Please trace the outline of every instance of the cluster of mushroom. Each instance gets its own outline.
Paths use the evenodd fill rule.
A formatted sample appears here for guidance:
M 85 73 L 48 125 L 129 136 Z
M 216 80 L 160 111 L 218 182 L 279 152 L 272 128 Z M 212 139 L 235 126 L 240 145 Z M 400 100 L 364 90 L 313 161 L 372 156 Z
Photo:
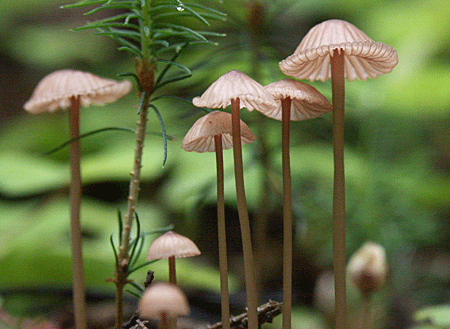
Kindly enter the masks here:
M 154 240 L 150 246 L 148 251 L 147 260 L 168 259 L 169 265 L 169 283 L 158 282 L 149 286 L 143 294 L 139 302 L 139 316 L 142 318 L 149 318 L 159 321 L 159 328 L 167 329 L 170 328 L 176 328 L 177 316 L 184 316 L 189 314 L 189 307 L 187 299 L 182 290 L 177 285 L 175 259 L 200 255 L 200 251 L 193 241 L 186 237 L 169 230 Z
M 193 99 L 193 104 L 198 107 L 206 107 L 211 109 L 226 108 L 231 104 L 231 114 L 220 111 L 213 111 L 198 120 L 185 136 L 181 147 L 187 151 L 206 152 L 216 152 L 217 166 L 217 194 L 219 255 L 222 286 L 222 322 L 224 329 L 228 327 L 229 319 L 227 283 L 227 272 L 223 180 L 223 167 L 222 150 L 233 148 L 237 202 L 241 229 L 248 312 L 248 328 L 253 329 L 258 328 L 257 310 L 257 296 L 250 229 L 244 188 L 242 154 L 242 144 L 253 142 L 256 138 L 245 123 L 240 120 L 240 109 L 244 107 L 250 111 L 254 109 L 271 118 L 282 121 L 282 145 L 284 234 L 283 249 L 283 329 L 291 328 L 292 279 L 292 206 L 289 150 L 290 120 L 302 120 L 316 118 L 333 109 L 333 142 L 335 167 L 333 205 L 333 243 L 336 284 L 336 328 L 346 328 L 345 301 L 345 198 L 343 156 L 344 106 L 344 82 L 345 76 L 350 82 L 356 78 L 363 80 L 390 72 L 398 62 L 397 53 L 392 47 L 374 41 L 350 23 L 340 20 L 329 20 L 317 25 L 309 31 L 293 54 L 279 64 L 281 72 L 298 79 L 319 80 L 324 81 L 331 77 L 333 105 L 313 87 L 297 80 L 287 79 L 272 83 L 264 87 L 241 72 L 234 70 L 224 74 L 207 89 L 202 96 Z

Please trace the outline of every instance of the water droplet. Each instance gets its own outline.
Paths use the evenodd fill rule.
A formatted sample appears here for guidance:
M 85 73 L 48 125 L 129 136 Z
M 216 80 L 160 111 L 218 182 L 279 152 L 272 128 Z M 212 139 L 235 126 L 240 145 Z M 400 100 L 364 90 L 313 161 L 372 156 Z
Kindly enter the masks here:
M 177 8 L 178 12 L 179 10 L 180 12 L 185 10 L 185 9 L 183 5 L 178 5 Z

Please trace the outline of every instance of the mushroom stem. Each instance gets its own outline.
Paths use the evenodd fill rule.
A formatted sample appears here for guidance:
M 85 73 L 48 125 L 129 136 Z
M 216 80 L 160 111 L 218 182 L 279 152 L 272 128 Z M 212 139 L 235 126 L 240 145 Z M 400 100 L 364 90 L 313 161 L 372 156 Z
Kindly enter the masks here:
M 221 135 L 214 136 L 217 170 L 217 206 L 218 228 L 219 259 L 221 290 L 221 308 L 223 329 L 230 329 L 230 314 L 229 304 L 228 271 L 227 256 L 226 233 L 225 211 L 224 198 L 224 173 L 222 139 Z
M 169 268 L 169 282 L 175 285 L 177 284 L 176 279 L 176 273 L 175 256 L 171 256 L 168 258 Z M 164 322 L 163 320 L 162 322 L 164 326 L 163 328 L 172 329 L 176 329 L 177 327 L 177 320 L 176 318 L 167 317 Z
M 253 254 L 249 219 L 244 186 L 242 151 L 240 128 L 240 102 L 239 97 L 235 99 L 231 99 L 232 121 L 232 133 L 233 147 L 234 163 L 236 187 L 237 203 L 242 239 L 245 279 L 247 294 L 248 320 L 248 329 L 258 329 L 257 306 L 257 293 L 255 277 L 255 270 Z
M 282 108 L 282 160 L 283 182 L 283 221 L 284 225 L 283 240 L 283 321 L 283 329 L 290 329 L 291 327 L 292 290 L 292 272 L 293 244 L 292 221 L 292 204 L 291 181 L 290 158 L 290 118 L 291 100 L 289 97 L 281 100 Z
M 175 256 L 171 256 L 168 258 L 169 266 L 169 282 L 175 285 L 177 284 L 176 281 L 176 271 L 175 260 Z
M 85 289 L 83 270 L 82 247 L 82 236 L 80 220 L 80 212 L 82 187 L 80 161 L 81 156 L 79 134 L 79 125 L 80 99 L 78 95 L 71 98 L 71 106 L 69 112 L 69 116 L 70 134 L 72 139 L 77 139 L 71 143 L 70 152 L 71 180 L 69 191 L 70 207 L 71 234 L 72 256 L 73 290 L 73 303 L 75 319 L 75 329 L 87 329 L 86 314 Z
M 170 327 L 170 318 L 166 312 L 162 312 L 160 316 L 160 320 L 157 327 L 159 329 L 169 329 Z
M 335 281 L 335 329 L 346 329 L 346 245 L 345 222 L 345 184 L 344 161 L 344 115 L 345 91 L 344 53 L 336 49 L 335 52 L 331 57 L 331 72 L 332 90 L 333 112 L 333 139 L 334 161 L 334 179 L 333 202 L 333 250 Z

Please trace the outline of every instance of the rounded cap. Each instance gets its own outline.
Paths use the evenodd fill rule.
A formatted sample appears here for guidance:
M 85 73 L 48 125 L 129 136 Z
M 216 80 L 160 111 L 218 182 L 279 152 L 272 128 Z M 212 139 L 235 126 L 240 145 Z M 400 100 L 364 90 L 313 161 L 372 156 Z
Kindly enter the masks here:
M 80 96 L 80 105 L 87 106 L 91 104 L 98 105 L 103 105 L 107 103 L 113 102 L 127 94 L 131 91 L 132 85 L 130 81 L 126 80 L 120 82 L 110 79 L 101 78 L 90 73 L 72 70 L 58 70 L 44 77 L 38 84 L 33 92 L 31 97 L 24 105 L 25 110 L 32 113 L 53 112 L 59 109 L 64 109 L 70 107 L 71 101 L 71 97 Z
M 183 315 L 188 315 L 190 311 L 187 299 L 185 295 L 179 287 L 173 284 L 161 282 L 156 282 L 146 289 L 139 302 L 138 310 L 140 318 L 160 319 L 161 315 L 163 314 L 169 317 L 175 317 Z
M 180 258 L 189 257 L 200 255 L 200 251 L 193 241 L 186 237 L 176 233 L 172 231 L 168 231 L 160 236 L 154 240 L 150 246 L 148 251 L 147 260 L 166 259 L 170 257 Z
M 353 283 L 358 287 L 361 292 L 365 293 L 369 293 L 384 286 L 387 280 L 388 268 L 385 249 L 381 246 L 372 242 L 366 242 L 363 246 L 352 255 L 347 266 L 347 270 Z
M 203 93 L 201 97 L 195 97 L 193 100 L 193 104 L 198 107 L 217 108 L 225 108 L 230 105 L 232 99 L 240 98 L 240 104 L 241 108 L 246 107 L 250 112 L 254 109 L 261 110 L 268 110 L 272 107 L 276 107 L 276 104 L 272 96 L 265 90 L 263 86 L 243 73 L 237 70 L 233 70 L 226 73 L 220 77 Z
M 215 152 L 215 147 L 214 136 L 221 135 L 222 139 L 222 148 L 225 150 L 233 147 L 232 136 L 232 121 L 230 113 L 221 111 L 214 111 L 209 113 L 197 120 L 184 137 L 181 147 L 185 150 L 190 152 L 193 151 L 201 153 L 206 152 Z M 240 122 L 241 140 L 242 144 L 251 143 L 257 138 L 251 131 L 249 127 L 241 120 Z
M 332 106 L 325 96 L 324 96 L 315 88 L 305 83 L 298 81 L 286 78 L 268 85 L 264 87 L 274 98 L 277 102 L 278 106 L 267 112 L 262 113 L 269 117 L 278 120 L 282 119 L 281 99 L 285 99 L 289 97 L 291 101 L 290 121 L 298 121 L 316 118 L 332 110 Z
M 293 54 L 279 63 L 281 71 L 287 75 L 300 79 L 307 79 L 311 81 L 318 80 L 325 81 L 331 77 L 330 58 L 336 50 L 339 53 L 343 52 L 345 57 L 345 74 L 349 82 L 358 79 L 365 80 L 370 77 L 373 78 L 382 74 L 389 73 L 395 67 L 398 62 L 397 52 L 392 47 L 382 43 L 373 41 L 363 32 L 348 22 L 334 19 L 323 22 L 313 27 L 305 36 Z

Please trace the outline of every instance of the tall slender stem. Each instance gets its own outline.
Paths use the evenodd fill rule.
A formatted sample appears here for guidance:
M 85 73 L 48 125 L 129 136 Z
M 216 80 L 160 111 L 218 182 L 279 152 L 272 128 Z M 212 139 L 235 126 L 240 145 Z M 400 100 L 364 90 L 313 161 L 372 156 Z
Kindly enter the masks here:
M 334 179 L 333 202 L 333 248 L 335 283 L 335 327 L 338 329 L 346 329 L 346 323 L 346 245 L 345 222 L 345 183 L 344 160 L 344 116 L 345 94 L 344 53 L 338 53 L 336 49 L 331 59 L 331 69 L 333 112 L 333 139 L 334 161 Z
M 87 329 L 86 314 L 85 287 L 83 270 L 82 247 L 82 236 L 80 218 L 81 199 L 82 187 L 80 161 L 81 156 L 79 135 L 79 124 L 80 100 L 78 95 L 71 98 L 71 106 L 69 112 L 69 116 L 70 134 L 72 139 L 76 139 L 71 143 L 70 152 L 71 180 L 69 192 L 70 206 L 72 257 L 73 289 L 73 301 L 75 320 L 75 329 Z
M 228 276 L 227 248 L 226 241 L 225 203 L 224 198 L 224 171 L 223 156 L 222 139 L 221 135 L 214 136 L 217 170 L 217 207 L 218 229 L 219 260 L 221 296 L 221 307 L 222 329 L 230 329 L 230 316 L 229 299 Z
M 232 119 L 232 131 L 233 147 L 234 163 L 236 187 L 238 213 L 239 217 L 241 230 L 243 251 L 245 279 L 247 294 L 248 320 L 248 329 L 258 329 L 257 304 L 257 293 L 255 275 L 255 269 L 253 255 L 250 226 L 247 206 L 245 193 L 243 173 L 242 147 L 241 143 L 240 122 L 240 102 L 239 98 L 231 99 Z
M 282 108 L 282 160 L 283 182 L 283 221 L 284 225 L 283 240 L 283 324 L 283 329 L 291 329 L 292 292 L 292 270 L 293 236 L 292 229 L 293 225 L 292 220 L 292 202 L 291 181 L 290 158 L 290 118 L 291 100 L 289 97 L 281 100 Z

